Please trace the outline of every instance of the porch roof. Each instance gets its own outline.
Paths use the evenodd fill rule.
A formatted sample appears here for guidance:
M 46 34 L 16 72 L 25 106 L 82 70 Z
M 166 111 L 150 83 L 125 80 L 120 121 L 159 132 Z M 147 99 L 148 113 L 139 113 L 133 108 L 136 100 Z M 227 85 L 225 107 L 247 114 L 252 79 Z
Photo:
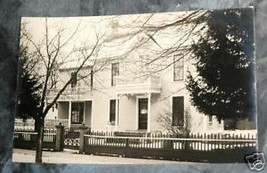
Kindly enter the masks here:
M 148 94 L 157 94 L 161 93 L 161 87 L 159 86 L 154 86 L 154 87 L 147 85 L 135 85 L 131 86 L 127 85 L 128 86 L 120 86 L 116 87 L 116 94 L 119 95 L 131 95 Z

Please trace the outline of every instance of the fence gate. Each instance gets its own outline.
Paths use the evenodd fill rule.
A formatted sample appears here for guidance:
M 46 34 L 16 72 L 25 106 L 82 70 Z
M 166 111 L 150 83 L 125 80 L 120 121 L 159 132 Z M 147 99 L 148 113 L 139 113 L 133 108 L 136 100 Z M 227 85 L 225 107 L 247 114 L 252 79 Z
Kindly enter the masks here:
M 66 149 L 79 150 L 80 142 L 79 136 L 80 134 L 79 130 L 75 130 L 65 129 L 64 136 L 64 149 Z

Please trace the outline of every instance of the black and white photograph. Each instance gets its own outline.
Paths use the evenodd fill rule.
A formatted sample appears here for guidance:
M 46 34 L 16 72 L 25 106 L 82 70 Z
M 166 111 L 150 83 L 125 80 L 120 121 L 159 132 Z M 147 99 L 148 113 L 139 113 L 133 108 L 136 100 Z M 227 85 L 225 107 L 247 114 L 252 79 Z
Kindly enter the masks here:
M 12 161 L 37 163 L 124 164 L 233 163 L 243 163 L 250 158 L 252 153 L 257 151 L 256 99 L 255 56 L 255 24 L 253 7 L 242 9 L 206 10 L 118 15 L 66 17 L 21 17 L 20 24 L 19 53 L 16 111 L 14 125 Z

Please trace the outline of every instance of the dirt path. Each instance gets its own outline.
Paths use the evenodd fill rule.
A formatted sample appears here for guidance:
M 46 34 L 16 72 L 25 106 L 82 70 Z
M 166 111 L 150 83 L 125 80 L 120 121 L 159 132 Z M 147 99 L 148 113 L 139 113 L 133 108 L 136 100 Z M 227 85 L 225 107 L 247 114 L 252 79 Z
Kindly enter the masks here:
M 60 152 L 46 151 L 43 152 L 43 162 L 46 163 L 62 163 L 89 164 L 177 164 L 182 162 L 173 161 L 161 160 L 143 159 L 127 158 L 117 157 L 103 156 L 87 155 L 79 154 L 78 155 L 76 151 L 67 150 L 67 151 Z M 13 162 L 34 162 L 35 158 L 35 152 L 34 150 L 14 149 L 13 152 L 12 159 L 13 157 Z

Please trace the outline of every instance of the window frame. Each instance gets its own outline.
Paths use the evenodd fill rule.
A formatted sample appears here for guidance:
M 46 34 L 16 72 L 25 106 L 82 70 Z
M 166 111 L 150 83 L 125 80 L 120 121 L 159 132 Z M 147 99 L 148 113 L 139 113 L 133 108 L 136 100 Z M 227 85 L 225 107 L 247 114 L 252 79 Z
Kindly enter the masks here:
M 171 97 L 172 113 L 172 118 L 171 116 L 172 120 L 171 125 L 174 126 L 180 127 L 184 127 L 185 125 L 185 120 L 186 122 L 185 117 L 185 97 L 183 96 L 173 96 Z M 179 114 L 178 117 L 175 118 L 177 119 L 175 122 L 174 117 L 174 98 L 183 98 L 183 117 L 182 115 L 183 119 L 181 120 L 179 120 Z
M 177 81 L 183 81 L 184 79 L 184 57 L 182 55 L 178 54 L 174 55 L 173 56 L 173 74 L 172 72 L 173 76 L 173 80 L 174 82 Z M 177 68 L 182 71 L 179 72 L 183 74 L 181 74 L 179 76 L 179 78 L 176 77 L 177 73 L 176 72 L 176 68 Z M 180 57 L 178 56 L 182 56 L 180 60 L 177 60 L 176 61 L 176 57 Z M 179 62 L 179 61 L 183 61 L 181 62 L 180 63 L 180 65 L 176 66 L 178 65 L 175 63 L 179 63 Z
M 117 108 L 116 109 L 117 105 L 117 99 L 110 99 L 109 102 L 109 122 L 111 125 L 115 125 L 116 123 L 116 116 L 117 110 L 116 112 Z M 112 103 L 113 101 L 114 108 L 112 108 Z M 114 113 L 110 111 L 113 109 L 114 111 Z M 115 115 L 112 115 L 113 114 Z
M 208 125 L 210 125 L 210 127 L 213 123 L 213 116 L 208 116 Z
M 115 63 L 111 63 L 111 86 L 116 86 L 116 79 L 114 79 L 120 75 L 120 73 L 119 62 L 113 62 Z M 118 70 L 117 68 L 117 73 L 116 73 L 114 72 L 113 74 L 114 67 L 114 65 L 117 65 L 118 67 L 117 66 Z M 114 75 L 114 73 L 115 73 L 117 75 Z
M 77 72 L 71 72 L 70 76 L 71 74 L 71 83 L 70 84 L 71 88 L 75 88 L 76 87 L 78 82 L 77 81 Z
M 90 73 L 90 89 L 93 90 L 93 78 L 94 74 L 93 69 L 91 66 Z
M 85 114 L 85 103 L 83 102 L 71 102 L 71 113 L 70 118 L 71 124 L 76 125 L 83 124 L 83 123 L 85 119 L 84 120 L 85 116 L 84 118 Z M 83 105 L 82 110 L 82 114 L 81 116 L 79 111 L 78 119 L 78 123 L 77 121 L 73 121 L 73 117 L 72 113 L 73 109 L 73 104 L 82 104 Z

